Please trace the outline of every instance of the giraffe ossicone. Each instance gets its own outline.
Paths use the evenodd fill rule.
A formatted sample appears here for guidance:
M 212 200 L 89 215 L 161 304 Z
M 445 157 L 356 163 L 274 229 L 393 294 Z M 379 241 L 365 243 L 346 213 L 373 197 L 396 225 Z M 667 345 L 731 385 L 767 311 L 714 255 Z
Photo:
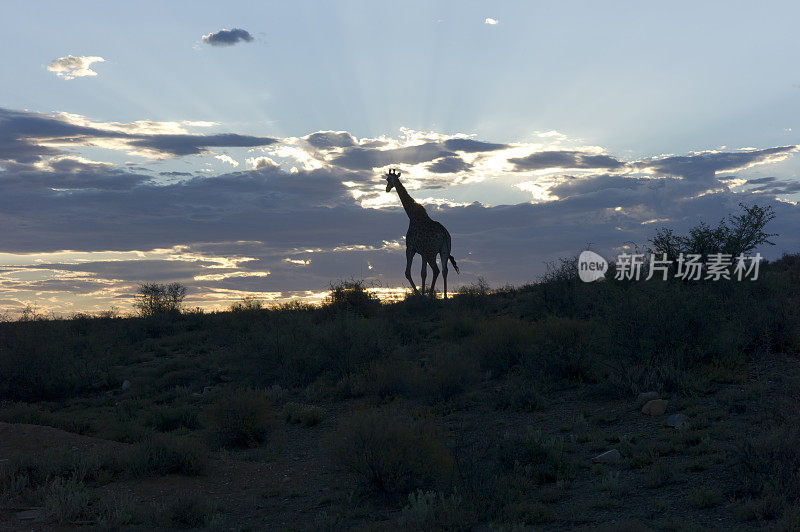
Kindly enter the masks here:
M 405 274 L 415 293 L 420 293 L 413 280 L 410 269 L 415 255 L 419 254 L 422 258 L 421 283 L 421 293 L 425 295 L 425 282 L 427 274 L 427 265 L 431 267 L 433 274 L 430 290 L 431 297 L 435 297 L 435 284 L 440 271 L 437 265 L 437 255 L 441 258 L 444 298 L 447 299 L 447 286 L 448 260 L 452 264 L 457 273 L 461 273 L 451 252 L 451 236 L 445 227 L 440 223 L 431 219 L 424 207 L 415 201 L 410 195 L 400 181 L 401 171 L 392 168 L 385 176 L 387 180 L 386 193 L 390 192 L 393 188 L 397 191 L 404 209 L 409 218 L 409 225 L 406 237 L 406 256 L 407 262 Z

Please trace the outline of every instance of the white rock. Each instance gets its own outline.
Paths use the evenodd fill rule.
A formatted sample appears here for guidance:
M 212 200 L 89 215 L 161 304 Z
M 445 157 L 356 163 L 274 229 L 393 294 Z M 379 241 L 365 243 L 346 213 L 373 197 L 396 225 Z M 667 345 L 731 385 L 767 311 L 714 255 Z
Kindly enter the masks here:
M 123 390 L 127 390 L 129 387 L 130 389 L 131 384 L 129 380 L 125 380 L 122 384 L 121 389 Z

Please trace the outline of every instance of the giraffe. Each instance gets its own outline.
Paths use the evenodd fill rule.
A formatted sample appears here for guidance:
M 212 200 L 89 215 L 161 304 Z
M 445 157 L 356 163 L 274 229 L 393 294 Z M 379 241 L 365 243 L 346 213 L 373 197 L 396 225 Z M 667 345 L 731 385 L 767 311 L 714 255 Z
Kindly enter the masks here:
M 405 211 L 409 218 L 409 226 L 406 236 L 406 256 L 407 262 L 405 274 L 415 293 L 420 294 L 412 278 L 410 270 L 415 254 L 420 254 L 422 258 L 421 279 L 421 294 L 425 296 L 425 283 L 427 275 L 427 265 L 431 266 L 433 277 L 430 288 L 430 296 L 435 297 L 435 284 L 439 274 L 439 269 L 437 265 L 437 254 L 441 257 L 444 295 L 447 300 L 447 289 L 448 259 L 459 274 L 459 269 L 454 258 L 450 253 L 451 249 L 451 236 L 445 227 L 440 223 L 431 219 L 423 206 L 416 202 L 409 194 L 398 178 L 402 174 L 397 170 L 390 169 L 386 177 L 387 181 L 386 192 L 390 192 L 392 188 L 396 189 Z

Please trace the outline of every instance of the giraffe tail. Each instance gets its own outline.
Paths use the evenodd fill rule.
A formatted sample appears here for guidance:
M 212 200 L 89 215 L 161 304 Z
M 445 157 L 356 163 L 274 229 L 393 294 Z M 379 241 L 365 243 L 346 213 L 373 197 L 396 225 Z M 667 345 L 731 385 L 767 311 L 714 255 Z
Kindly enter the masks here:
M 453 256 L 451 255 L 449 255 L 449 260 L 452 264 L 455 270 L 459 275 L 460 273 L 460 271 L 458 266 Z

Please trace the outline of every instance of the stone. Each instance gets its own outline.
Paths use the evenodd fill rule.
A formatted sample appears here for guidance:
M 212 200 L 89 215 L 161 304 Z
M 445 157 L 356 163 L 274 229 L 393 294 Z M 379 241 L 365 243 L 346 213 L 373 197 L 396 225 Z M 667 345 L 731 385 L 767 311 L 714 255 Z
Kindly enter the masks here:
M 619 450 L 615 449 L 611 449 L 596 456 L 592 458 L 592 461 L 596 463 L 616 463 L 621 459 L 621 455 Z
M 122 383 L 121 388 L 121 390 L 126 390 L 130 388 L 131 384 L 132 383 L 128 380 L 126 380 Z
M 669 416 L 666 422 L 668 426 L 676 428 L 680 427 L 686 420 L 686 416 L 682 414 L 674 414 Z
M 15 517 L 20 520 L 37 520 L 41 519 L 42 515 L 43 507 L 35 507 L 22 511 L 16 512 Z
M 642 403 L 659 398 L 659 396 L 658 392 L 653 391 L 651 392 L 644 392 L 639 394 L 638 396 L 638 400 Z
M 642 408 L 642 413 L 653 416 L 661 415 L 665 413 L 667 405 L 667 401 L 660 399 L 653 399 L 644 404 Z

